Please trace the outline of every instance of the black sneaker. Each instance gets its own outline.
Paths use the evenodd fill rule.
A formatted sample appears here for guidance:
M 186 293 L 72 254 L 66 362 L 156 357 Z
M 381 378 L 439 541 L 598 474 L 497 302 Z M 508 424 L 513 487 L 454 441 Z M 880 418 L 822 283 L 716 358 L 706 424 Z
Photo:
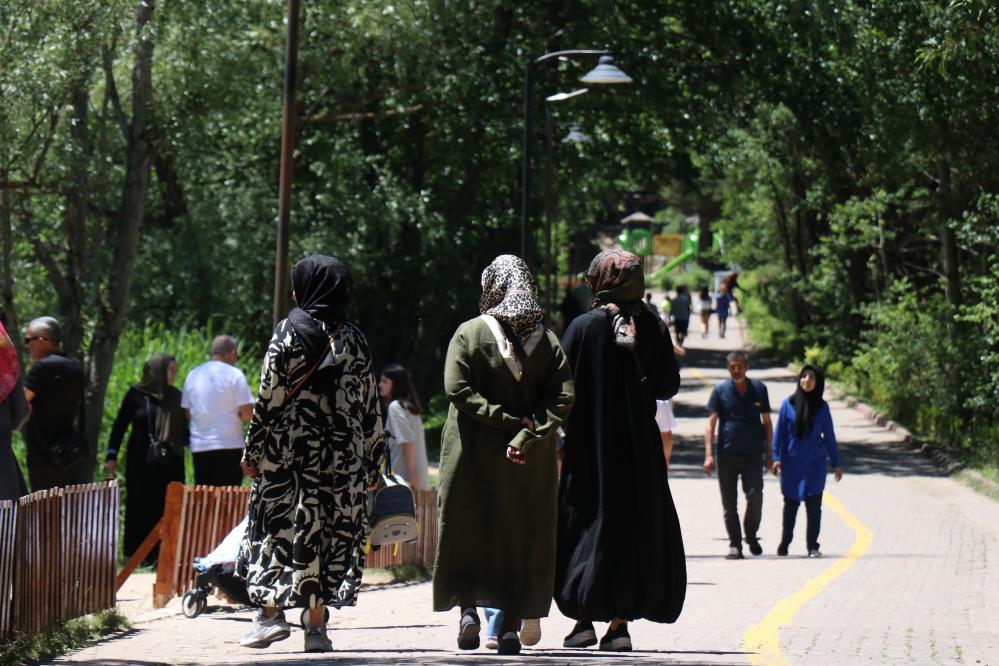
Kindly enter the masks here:
M 730 546 L 728 554 L 724 558 L 728 560 L 733 560 L 744 559 L 743 553 L 740 548 L 734 546 Z
M 516 631 L 507 631 L 499 638 L 497 648 L 497 653 L 501 655 L 515 655 L 520 653 L 521 649 L 521 643 Z
M 478 649 L 480 642 L 479 634 L 480 628 L 480 621 L 478 616 L 474 609 L 466 609 L 462 614 L 459 624 L 459 632 L 457 642 L 459 650 L 473 650 Z
M 777 549 L 777 555 L 783 557 L 788 556 L 788 544 L 780 543 Z
M 755 556 L 760 556 L 763 552 L 762 547 L 757 538 L 747 538 L 746 541 L 749 547 L 750 553 Z
M 600 639 L 599 650 L 603 651 L 624 652 L 628 652 L 632 651 L 632 645 L 629 633 L 627 627 L 627 623 L 623 623 L 615 629 L 608 629 L 607 633 Z
M 594 628 L 591 622 L 577 622 L 570 634 L 566 636 L 563 642 L 563 647 L 568 648 L 586 648 L 597 644 L 597 640 Z

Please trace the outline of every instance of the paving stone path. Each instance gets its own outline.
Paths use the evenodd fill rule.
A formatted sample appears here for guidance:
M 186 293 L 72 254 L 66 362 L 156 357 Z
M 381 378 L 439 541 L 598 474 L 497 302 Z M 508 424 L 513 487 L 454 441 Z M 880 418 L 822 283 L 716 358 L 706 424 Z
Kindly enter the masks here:
M 780 530 L 781 500 L 777 479 L 768 476 L 764 493 L 763 556 L 735 562 L 722 559 L 727 549 L 716 478 L 706 479 L 701 470 L 705 404 L 712 385 L 725 378 L 724 353 L 743 344 L 738 327 L 731 327 L 728 339 L 692 337 L 689 341 L 681 391 L 674 401 L 679 428 L 670 481 L 683 527 L 690 583 L 683 615 L 673 626 L 637 621 L 630 628 L 636 652 L 621 656 L 563 649 L 560 642 L 573 623 L 556 612 L 542 621 L 543 639 L 516 658 L 500 658 L 484 649 L 469 654 L 455 650 L 456 613 L 432 613 L 429 583 L 362 592 L 357 608 L 334 613 L 331 622 L 335 654 L 302 655 L 302 631 L 262 652 L 238 647 L 238 637 L 247 630 L 253 614 L 246 610 L 209 613 L 191 621 L 175 613 L 136 614 L 135 629 L 57 660 L 81 664 L 302 664 L 315 661 L 342 664 L 475 664 L 525 662 L 540 664 L 622 664 L 645 663 L 696 664 L 999 664 L 999 505 L 942 474 L 934 465 L 899 443 L 896 435 L 872 424 L 838 400 L 831 403 L 846 475 L 841 483 L 826 486 L 844 513 L 825 504 L 821 539 L 824 559 L 804 558 L 804 510 L 790 558 L 775 557 Z M 784 367 L 755 362 L 749 375 L 767 382 L 774 410 L 793 389 L 794 375 Z

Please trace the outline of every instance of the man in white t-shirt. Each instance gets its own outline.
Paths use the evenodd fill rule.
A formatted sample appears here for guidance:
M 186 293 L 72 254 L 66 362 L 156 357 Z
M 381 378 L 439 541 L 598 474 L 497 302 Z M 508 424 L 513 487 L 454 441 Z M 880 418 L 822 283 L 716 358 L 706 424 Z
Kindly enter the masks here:
M 236 339 L 227 335 L 220 335 L 213 340 L 210 360 L 194 368 L 186 377 L 183 388 L 182 405 L 191 424 L 190 435 L 190 446 L 193 456 L 196 484 L 220 486 L 241 485 L 243 475 L 240 464 L 244 443 L 243 422 L 251 419 L 254 400 L 245 376 L 235 365 L 238 353 Z

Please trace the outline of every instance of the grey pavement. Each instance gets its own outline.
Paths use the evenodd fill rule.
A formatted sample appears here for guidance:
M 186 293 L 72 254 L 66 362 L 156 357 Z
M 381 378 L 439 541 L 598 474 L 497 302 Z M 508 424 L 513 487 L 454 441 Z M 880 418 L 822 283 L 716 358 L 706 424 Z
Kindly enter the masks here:
M 392 664 L 577 663 L 598 664 L 664 663 L 677 664 L 999 664 L 999 504 L 943 474 L 927 460 L 898 442 L 898 436 L 873 424 L 840 401 L 830 401 L 846 474 L 840 484 L 829 478 L 827 489 L 874 537 L 860 557 L 845 559 L 858 534 L 827 502 L 823 512 L 822 559 L 805 559 L 803 509 L 790 558 L 775 557 L 780 532 L 781 500 L 777 479 L 767 476 L 761 534 L 765 555 L 736 562 L 722 559 L 727 548 L 716 478 L 705 478 L 701 469 L 706 402 L 711 386 L 725 377 L 724 352 L 743 345 L 739 326 L 731 326 L 728 339 L 690 337 L 681 390 L 674 403 L 679 423 L 670 482 L 681 520 L 687 554 L 689 585 L 684 612 L 674 625 L 632 622 L 631 631 L 636 651 L 627 656 L 561 648 L 561 641 L 573 623 L 556 612 L 542 621 L 542 643 L 516 657 L 501 658 L 483 649 L 468 654 L 455 647 L 457 612 L 432 613 L 430 583 L 363 591 L 357 608 L 332 612 L 333 655 L 301 654 L 303 636 L 297 629 L 288 640 L 259 651 L 238 647 L 238 637 L 248 629 L 252 614 L 249 610 L 218 611 L 190 620 L 179 615 L 143 614 L 130 607 L 136 621 L 133 630 L 56 660 L 81 664 L 288 664 L 331 661 L 338 664 Z M 787 368 L 753 358 L 750 376 L 766 381 L 774 411 L 793 388 L 793 375 Z M 747 641 L 747 631 L 761 623 L 775 648 L 761 653 L 758 642 Z M 794 608 L 766 631 L 768 613 Z

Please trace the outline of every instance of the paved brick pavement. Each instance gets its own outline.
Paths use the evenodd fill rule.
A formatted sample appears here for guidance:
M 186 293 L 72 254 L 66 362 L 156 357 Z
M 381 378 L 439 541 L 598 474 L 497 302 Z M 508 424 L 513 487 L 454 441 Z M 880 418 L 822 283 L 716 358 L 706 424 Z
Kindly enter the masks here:
M 250 611 L 214 612 L 189 621 L 181 616 L 140 615 L 133 631 L 56 660 L 81 664 L 292 664 L 326 660 L 339 664 L 475 664 L 512 662 L 614 664 L 649 663 L 704 664 L 745 664 L 760 658 L 742 646 L 747 629 L 762 620 L 773 606 L 831 567 L 854 543 L 855 533 L 832 509 L 824 510 L 821 541 L 825 557 L 816 561 L 803 557 L 804 515 L 789 558 L 777 558 L 774 552 L 779 539 L 781 502 L 777 480 L 768 476 L 764 497 L 763 556 L 732 562 L 721 559 L 727 549 L 716 479 L 706 479 L 700 470 L 704 408 L 711 385 L 725 377 L 723 352 L 742 343 L 737 327 L 726 340 L 690 338 L 681 391 L 674 403 L 680 426 L 670 481 L 683 526 L 690 583 L 684 613 L 674 626 L 637 621 L 631 628 L 636 653 L 621 657 L 561 649 L 561 639 L 573 622 L 557 614 L 542 621 L 543 641 L 517 658 L 500 658 L 483 650 L 462 654 L 455 649 L 456 613 L 431 613 L 429 583 L 363 592 L 358 607 L 332 614 L 334 655 L 301 655 L 302 632 L 261 652 L 240 648 L 236 642 L 252 621 Z M 834 400 L 832 407 L 846 475 L 841 483 L 827 486 L 849 512 L 874 533 L 871 546 L 850 568 L 805 604 L 779 634 L 780 655 L 772 663 L 811 664 L 999 664 L 999 504 L 942 475 L 935 467 L 897 442 L 897 436 L 866 421 L 859 413 Z M 793 376 L 786 368 L 755 362 L 750 374 L 767 382 L 774 408 L 793 389 Z

